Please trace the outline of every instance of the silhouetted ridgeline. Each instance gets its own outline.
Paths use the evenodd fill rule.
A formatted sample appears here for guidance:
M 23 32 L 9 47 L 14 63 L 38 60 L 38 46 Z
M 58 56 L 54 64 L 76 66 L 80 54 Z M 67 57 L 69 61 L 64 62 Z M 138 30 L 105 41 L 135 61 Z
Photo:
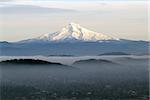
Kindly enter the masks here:
M 20 43 L 14 43 L 0 42 L 1 51 L 0 54 L 2 56 L 25 56 L 42 55 L 55 55 L 59 54 L 68 55 L 73 55 L 77 56 L 86 55 L 96 55 L 107 52 L 126 52 L 124 53 L 139 55 L 148 54 L 149 42 L 143 41 L 135 41 L 125 40 L 122 40 L 118 41 L 111 41 L 93 42 L 44 42 L 42 41 L 38 42 Z
M 98 59 L 89 59 L 85 60 L 80 60 L 73 63 L 74 65 L 79 64 L 99 64 L 97 65 L 101 64 L 99 65 L 104 64 L 116 64 L 116 63 L 108 60 L 100 59 L 96 60 Z
M 50 62 L 42 60 L 35 59 L 37 60 L 31 59 L 11 59 L 13 60 L 9 60 L 1 61 L 0 64 L 23 64 L 36 65 L 40 65 L 38 64 L 43 65 L 63 65 L 59 63 Z
M 119 52 L 107 52 L 109 53 L 105 53 L 99 54 L 99 56 L 106 55 L 131 55 L 129 53 Z

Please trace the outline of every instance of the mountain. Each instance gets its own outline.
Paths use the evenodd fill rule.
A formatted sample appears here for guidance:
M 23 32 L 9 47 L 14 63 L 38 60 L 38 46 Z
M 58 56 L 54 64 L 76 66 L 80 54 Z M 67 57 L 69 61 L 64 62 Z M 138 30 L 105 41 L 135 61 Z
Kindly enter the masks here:
M 74 23 L 70 23 L 70 24 L 61 29 L 60 31 L 52 33 L 45 34 L 40 36 L 36 38 L 26 40 L 20 41 L 23 42 L 37 42 L 44 41 L 42 42 L 51 41 L 55 42 L 62 41 L 60 42 L 65 41 L 71 41 L 69 42 L 78 41 L 95 41 L 110 40 L 119 40 L 118 38 L 114 38 L 101 33 L 95 32 L 94 32 L 83 27 L 78 24 Z
M 6 41 L 0 42 L 0 55 L 7 56 L 25 56 L 42 55 L 46 56 L 51 55 L 71 55 L 75 56 L 88 55 L 97 55 L 109 52 L 124 52 L 127 54 L 140 55 L 149 54 L 149 42 L 147 41 L 137 41 L 121 39 L 116 38 L 105 35 L 105 34 L 94 32 L 84 28 L 78 24 L 72 23 L 71 23 L 65 27 L 64 28 L 57 32 L 45 34 L 35 38 L 24 40 L 16 42 L 8 42 Z

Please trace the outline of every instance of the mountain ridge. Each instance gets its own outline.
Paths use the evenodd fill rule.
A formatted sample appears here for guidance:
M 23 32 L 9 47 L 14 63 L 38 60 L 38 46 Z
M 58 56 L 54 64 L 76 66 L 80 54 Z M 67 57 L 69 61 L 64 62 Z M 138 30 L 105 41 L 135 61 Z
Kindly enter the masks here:
M 103 53 L 112 52 L 125 52 L 129 54 L 138 55 L 149 54 L 148 49 L 149 51 L 149 44 L 150 42 L 138 41 L 125 40 L 122 40 L 118 41 L 113 41 L 95 42 L 30 42 L 22 43 L 18 42 L 14 43 L 0 43 L 0 55 L 6 56 L 21 56 L 46 55 L 44 56 L 51 55 L 72 55 L 76 56 L 87 55 L 98 55 Z

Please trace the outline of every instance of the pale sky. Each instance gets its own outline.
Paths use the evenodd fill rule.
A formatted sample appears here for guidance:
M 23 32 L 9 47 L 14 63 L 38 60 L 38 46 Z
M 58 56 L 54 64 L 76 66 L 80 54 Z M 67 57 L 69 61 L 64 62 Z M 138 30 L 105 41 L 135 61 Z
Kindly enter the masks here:
M 4 2 L 1 0 L 0 5 L 0 41 L 16 41 L 24 39 L 32 38 L 37 37 L 43 34 L 48 33 L 52 33 L 58 31 L 65 26 L 71 22 L 77 23 L 84 27 L 93 31 L 94 31 L 107 34 L 107 35 L 119 38 L 135 40 L 149 40 L 148 37 L 148 1 L 142 0 L 131 0 L 129 1 L 121 0 L 79 0 L 70 1 L 66 0 L 3 0 Z

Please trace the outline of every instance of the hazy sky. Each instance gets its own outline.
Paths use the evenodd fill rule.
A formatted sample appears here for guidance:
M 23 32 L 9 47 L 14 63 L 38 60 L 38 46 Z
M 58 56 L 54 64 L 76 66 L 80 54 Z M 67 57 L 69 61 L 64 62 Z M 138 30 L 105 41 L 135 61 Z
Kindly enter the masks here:
M 0 41 L 15 41 L 36 37 L 43 34 L 47 33 L 51 33 L 59 30 L 71 22 L 77 23 L 84 27 L 94 31 L 107 34 L 107 35 L 119 38 L 129 39 L 136 40 L 149 40 L 148 37 L 148 1 L 142 0 L 101 0 L 65 0 L 1 0 L 0 5 Z

